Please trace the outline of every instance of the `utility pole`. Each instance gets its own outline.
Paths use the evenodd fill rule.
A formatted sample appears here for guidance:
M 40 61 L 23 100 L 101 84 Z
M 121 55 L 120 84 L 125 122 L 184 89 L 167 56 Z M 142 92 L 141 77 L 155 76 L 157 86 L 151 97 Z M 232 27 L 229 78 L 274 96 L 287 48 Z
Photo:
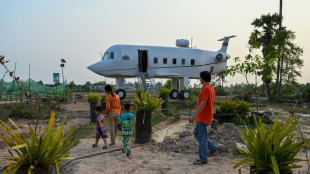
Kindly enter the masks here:
M 31 90 L 30 87 L 31 89 L 30 84 L 30 62 L 29 64 L 29 94 L 31 94 Z
M 66 63 L 65 59 L 61 59 L 61 64 L 60 65 L 62 69 L 62 73 L 63 83 L 63 91 L 64 89 L 63 93 L 64 103 L 66 101 L 65 96 L 65 87 L 64 76 L 63 69 L 65 65 L 64 64 Z
M 282 52 L 281 50 L 285 47 L 283 46 L 279 48 L 281 49 L 280 52 L 280 58 L 281 62 L 279 76 L 280 77 L 278 87 L 278 99 L 281 93 L 282 80 L 283 62 L 283 57 Z M 282 0 L 280 0 L 280 13 L 279 11 L 280 17 L 280 21 L 279 28 L 281 32 L 282 30 L 282 17 L 283 19 L 282 10 Z
M 281 18 L 280 21 L 279 27 L 281 31 L 282 25 L 282 0 L 280 0 L 280 10 L 279 14 Z
M 281 90 L 282 76 L 283 59 L 281 51 L 283 48 L 283 46 L 281 46 L 279 47 L 280 53 L 280 57 L 278 59 L 277 71 L 276 86 L 276 98 L 279 99 L 280 99 Z M 281 32 L 282 30 L 282 17 L 283 19 L 282 12 L 282 0 L 280 0 L 279 14 L 280 18 L 279 25 L 279 30 L 277 31 Z

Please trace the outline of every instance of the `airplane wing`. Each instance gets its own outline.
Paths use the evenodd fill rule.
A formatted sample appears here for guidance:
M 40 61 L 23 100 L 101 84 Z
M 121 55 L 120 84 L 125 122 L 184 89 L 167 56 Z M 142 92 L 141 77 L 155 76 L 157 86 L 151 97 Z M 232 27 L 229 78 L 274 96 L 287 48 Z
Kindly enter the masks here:
M 176 77 L 181 76 L 181 74 L 175 73 L 156 73 L 156 76 L 171 76 Z

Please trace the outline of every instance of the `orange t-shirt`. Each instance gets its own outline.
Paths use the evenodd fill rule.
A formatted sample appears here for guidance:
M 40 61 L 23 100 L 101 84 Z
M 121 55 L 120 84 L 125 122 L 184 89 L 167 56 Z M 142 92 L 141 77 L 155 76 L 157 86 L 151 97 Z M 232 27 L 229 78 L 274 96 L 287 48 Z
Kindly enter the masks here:
M 105 113 L 108 114 L 110 112 L 118 114 L 121 114 L 121 112 L 120 100 L 119 96 L 117 94 L 113 93 L 113 97 L 111 94 L 107 96 L 109 97 L 106 98 L 106 108 Z
M 213 117 L 213 108 L 215 96 L 215 91 L 213 87 L 214 86 L 207 84 L 209 85 L 204 86 L 201 92 L 200 93 L 199 98 L 197 102 L 196 109 L 197 110 L 202 100 L 206 100 L 206 105 L 201 112 L 197 115 L 196 120 L 196 121 L 201 123 L 210 125 L 212 121 Z

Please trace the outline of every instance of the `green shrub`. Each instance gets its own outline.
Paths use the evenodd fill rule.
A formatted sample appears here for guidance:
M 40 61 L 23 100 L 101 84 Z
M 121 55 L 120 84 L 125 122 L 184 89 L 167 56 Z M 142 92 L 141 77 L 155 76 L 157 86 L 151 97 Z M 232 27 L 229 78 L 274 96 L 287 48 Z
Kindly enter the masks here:
M 147 112 L 152 112 L 159 108 L 160 108 L 164 101 L 158 97 L 154 98 L 154 96 L 150 95 L 149 95 L 145 92 L 143 92 L 142 91 L 141 96 L 136 95 L 135 100 L 133 108 L 137 109 L 138 111 Z
M 194 95 L 195 96 L 199 96 L 201 89 L 202 88 L 193 88 L 190 90 L 190 94 Z
M 101 96 L 99 94 L 95 93 L 89 93 L 86 98 L 87 99 L 89 103 L 99 103 L 101 99 Z
M 278 121 L 277 121 L 271 126 L 266 130 L 265 125 L 261 119 L 257 122 L 254 115 L 254 120 L 256 129 L 249 129 L 241 130 L 240 132 L 242 136 L 243 143 L 246 145 L 247 149 L 242 148 L 234 146 L 235 149 L 242 153 L 235 158 L 243 158 L 239 161 L 231 164 L 234 164 L 233 168 L 237 168 L 240 167 L 239 172 L 241 174 L 241 169 L 250 166 L 254 167 L 254 172 L 258 173 L 259 172 L 271 173 L 278 174 L 288 172 L 288 170 L 302 167 L 295 164 L 295 163 L 306 160 L 299 159 L 295 157 L 301 149 L 306 146 L 310 139 L 304 140 L 306 141 L 297 142 L 297 137 L 294 131 L 297 125 L 298 125 L 298 121 L 290 119 L 284 124 Z
M 33 118 L 32 113 L 27 110 L 27 105 L 24 103 L 14 103 L 12 106 L 11 112 L 9 116 L 12 118 L 27 119 L 31 119 Z
M 220 111 L 227 114 L 232 114 L 237 116 L 238 117 L 242 119 L 245 119 L 250 111 L 250 107 L 248 103 L 248 102 L 240 100 L 227 100 L 221 103 L 220 102 L 219 109 Z
M 61 104 L 62 104 L 61 102 L 56 100 L 57 101 L 53 100 L 53 101 L 51 100 L 49 101 L 42 102 L 43 108 L 47 109 L 49 112 L 57 110 L 60 110 L 61 108 Z
M 306 85 L 306 86 L 302 93 L 302 97 L 305 102 L 310 102 L 310 85 Z
M 167 88 L 163 87 L 160 89 L 159 96 L 161 97 L 168 96 L 171 90 Z
M 59 98 L 59 101 L 63 102 L 69 102 L 72 98 L 72 92 L 70 88 L 67 89 L 63 92 L 61 94 L 61 98 Z M 65 101 L 64 100 L 65 98 Z
M 59 160 L 68 159 L 74 159 L 67 156 L 71 153 L 69 151 L 77 142 L 77 138 L 71 142 L 71 137 L 74 131 L 75 127 L 73 126 L 68 133 L 66 137 L 64 135 L 64 129 L 65 121 L 61 125 L 53 129 L 55 117 L 55 113 L 53 111 L 51 114 L 50 120 L 48 125 L 39 137 L 30 125 L 29 127 L 30 135 L 30 140 L 27 139 L 24 134 L 14 122 L 10 118 L 9 120 L 12 125 L 18 130 L 18 132 L 14 131 L 9 125 L 0 120 L 0 129 L 4 132 L 4 136 L 1 135 L 0 138 L 16 152 L 16 155 L 11 154 L 10 156 L 2 156 L 0 157 L 11 161 L 5 164 L 9 164 L 5 171 L 5 173 L 12 171 L 13 174 L 21 167 L 26 167 L 30 174 L 32 170 L 40 168 L 45 168 L 51 164 L 56 164 L 57 173 L 59 173 L 59 165 L 66 165 Z
M 217 96 L 225 96 L 229 93 L 226 91 L 225 90 L 223 87 L 219 86 L 218 86 L 214 88 Z

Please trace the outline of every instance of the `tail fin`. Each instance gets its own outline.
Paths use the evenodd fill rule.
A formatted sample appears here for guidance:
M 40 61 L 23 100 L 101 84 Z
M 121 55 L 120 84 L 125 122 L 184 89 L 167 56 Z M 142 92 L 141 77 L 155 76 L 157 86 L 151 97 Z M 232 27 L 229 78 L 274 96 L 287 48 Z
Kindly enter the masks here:
M 223 41 L 222 46 L 220 50 L 217 52 L 226 52 L 227 50 L 228 45 L 229 41 L 230 38 L 237 37 L 234 35 L 230 36 L 225 36 L 224 38 L 217 40 L 219 41 Z

